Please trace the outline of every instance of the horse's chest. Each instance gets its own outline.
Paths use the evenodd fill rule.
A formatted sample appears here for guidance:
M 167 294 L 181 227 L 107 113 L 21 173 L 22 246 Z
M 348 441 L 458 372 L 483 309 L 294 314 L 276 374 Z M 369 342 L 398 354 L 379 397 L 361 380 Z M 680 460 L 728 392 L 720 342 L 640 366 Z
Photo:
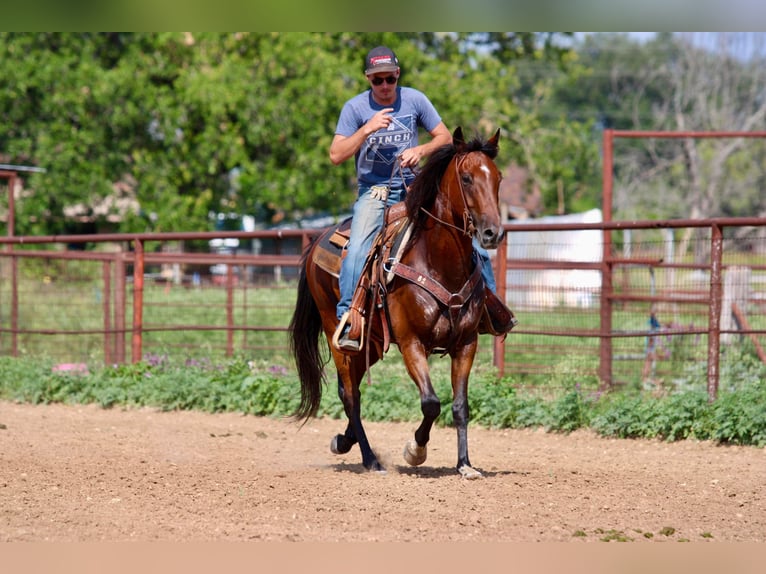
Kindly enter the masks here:
M 466 301 L 453 301 L 451 305 L 440 303 L 421 289 L 411 289 L 412 304 L 410 306 L 409 319 L 410 327 L 415 326 L 423 339 L 431 339 L 436 346 L 447 346 L 451 341 L 462 339 L 465 334 L 477 331 L 480 318 L 481 306 L 478 298 L 472 298 Z

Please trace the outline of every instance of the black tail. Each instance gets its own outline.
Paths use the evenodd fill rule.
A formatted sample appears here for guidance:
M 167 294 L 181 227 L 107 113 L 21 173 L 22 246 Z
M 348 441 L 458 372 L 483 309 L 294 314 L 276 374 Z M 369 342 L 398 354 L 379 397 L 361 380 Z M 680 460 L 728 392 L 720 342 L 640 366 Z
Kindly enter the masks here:
M 308 282 L 306 278 L 306 265 L 311 248 L 308 248 L 303 256 L 298 286 L 296 307 L 289 326 L 291 351 L 295 360 L 301 385 L 301 401 L 293 416 L 299 419 L 307 419 L 316 415 L 320 404 L 324 379 L 324 362 L 321 356 L 318 342 L 322 331 L 321 317 L 318 308 L 308 287 Z

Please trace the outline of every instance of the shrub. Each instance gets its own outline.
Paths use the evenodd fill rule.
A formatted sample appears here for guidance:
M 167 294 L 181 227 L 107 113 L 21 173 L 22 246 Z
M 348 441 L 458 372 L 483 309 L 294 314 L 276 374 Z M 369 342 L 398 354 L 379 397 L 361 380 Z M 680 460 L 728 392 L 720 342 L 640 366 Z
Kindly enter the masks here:
M 732 361 L 728 369 L 742 377 L 736 382 L 726 381 L 716 402 L 709 404 L 704 382 L 688 380 L 667 395 L 658 397 L 638 390 L 623 390 L 602 394 L 583 390 L 574 369 L 563 371 L 556 384 L 566 383 L 570 390 L 547 399 L 522 389 L 509 378 L 497 380 L 493 372 L 477 370 L 469 384 L 469 407 L 471 424 L 497 428 L 541 427 L 554 432 L 567 432 L 588 427 L 601 435 L 622 438 L 655 438 L 672 441 L 694 438 L 728 444 L 766 446 L 766 383 L 762 364 L 743 359 Z M 0 357 L 0 399 L 37 403 L 65 402 L 98 404 L 106 408 L 117 405 L 153 407 L 164 410 L 192 409 L 213 412 L 233 411 L 262 416 L 284 416 L 293 413 L 300 399 L 300 385 L 290 370 L 281 365 L 235 358 L 217 366 L 206 360 L 189 360 L 175 364 L 165 356 L 152 356 L 139 363 L 89 369 L 85 372 L 56 370 L 51 360 Z M 400 366 L 375 366 L 371 386 L 362 381 L 362 416 L 366 421 L 419 421 L 421 417 L 419 396 L 416 387 Z M 431 380 L 442 403 L 442 411 L 436 425 L 453 425 L 449 362 L 435 362 Z M 345 417 L 332 371 L 332 379 L 324 389 L 318 416 L 340 418 Z M 582 380 L 588 387 L 594 382 L 586 375 Z

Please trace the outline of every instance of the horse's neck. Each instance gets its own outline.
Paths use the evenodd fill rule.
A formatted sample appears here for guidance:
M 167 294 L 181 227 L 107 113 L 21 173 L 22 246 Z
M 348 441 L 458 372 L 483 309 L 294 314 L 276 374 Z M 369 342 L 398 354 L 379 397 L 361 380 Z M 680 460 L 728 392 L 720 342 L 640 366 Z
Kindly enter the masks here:
M 446 190 L 442 189 L 433 206 L 433 213 L 437 219 L 435 229 L 439 241 L 447 241 L 461 246 L 460 252 L 470 254 L 472 250 L 471 243 L 471 239 L 465 227 L 469 224 L 466 220 L 465 206 L 456 209 L 456 205 L 462 205 L 462 199 L 459 203 L 454 200 L 455 196 L 461 197 L 461 190 Z
M 439 275 L 445 282 L 454 282 L 458 285 L 469 276 L 473 269 L 473 248 L 471 239 L 463 230 L 464 220 L 455 221 L 451 212 L 447 213 L 445 209 L 434 206 L 433 216 L 427 220 L 425 227 L 419 235 L 418 241 L 421 245 L 420 252 L 424 253 L 430 268 L 435 275 Z

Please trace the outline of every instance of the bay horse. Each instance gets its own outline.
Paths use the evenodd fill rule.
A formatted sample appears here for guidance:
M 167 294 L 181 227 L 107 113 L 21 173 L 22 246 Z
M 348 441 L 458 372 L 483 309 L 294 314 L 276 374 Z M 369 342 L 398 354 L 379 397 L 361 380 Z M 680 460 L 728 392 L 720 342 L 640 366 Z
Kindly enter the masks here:
M 419 389 L 422 421 L 404 450 L 404 459 L 413 467 L 425 462 L 432 425 L 441 412 L 441 403 L 434 390 L 429 372 L 428 357 L 437 351 L 451 357 L 452 411 L 457 434 L 457 470 L 464 478 L 482 477 L 469 460 L 467 437 L 469 414 L 467 394 L 469 376 L 477 348 L 479 326 L 484 307 L 484 285 L 472 244 L 472 236 L 486 249 L 496 249 L 504 232 L 498 205 L 498 193 L 501 175 L 494 162 L 498 152 L 499 129 L 486 141 L 477 136 L 470 141 L 464 140 L 460 126 L 453 133 L 453 142 L 438 149 L 430 156 L 409 187 L 403 202 L 412 230 L 401 258 L 390 265 L 394 278 L 386 285 L 382 304 L 386 313 L 367 317 L 370 336 L 364 353 L 346 354 L 329 345 L 337 373 L 338 393 L 348 420 L 346 431 L 331 440 L 331 452 L 345 454 L 358 442 L 361 451 L 363 467 L 372 471 L 384 471 L 367 438 L 360 415 L 360 383 L 369 367 L 382 357 L 388 347 L 380 344 L 385 333 L 398 346 L 408 373 Z M 296 363 L 301 385 L 301 400 L 293 416 L 304 421 L 318 413 L 324 382 L 324 365 L 330 360 L 320 350 L 318 341 L 323 331 L 329 343 L 337 326 L 336 307 L 339 296 L 337 276 L 317 264 L 315 253 L 323 238 L 334 232 L 336 225 L 308 246 L 302 256 L 296 305 L 289 329 L 291 350 Z

